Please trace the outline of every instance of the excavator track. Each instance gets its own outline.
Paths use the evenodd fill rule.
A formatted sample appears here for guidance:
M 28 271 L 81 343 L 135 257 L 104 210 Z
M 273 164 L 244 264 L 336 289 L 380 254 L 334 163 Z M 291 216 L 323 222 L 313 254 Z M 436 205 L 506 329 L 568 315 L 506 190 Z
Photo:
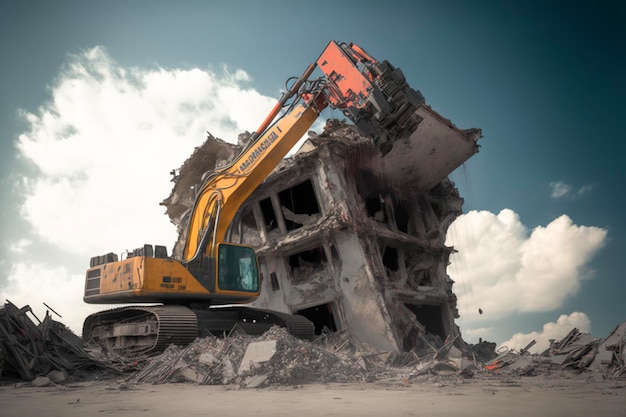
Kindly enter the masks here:
M 246 307 L 192 308 L 175 305 L 163 305 L 159 306 L 135 306 L 121 307 L 92 314 L 85 320 L 83 328 L 83 339 L 88 342 L 95 342 L 109 349 L 130 357 L 144 356 L 162 351 L 171 344 L 186 345 L 192 342 L 198 337 L 213 335 L 218 336 L 225 335 L 237 328 L 250 335 L 260 335 L 274 325 L 282 326 L 293 336 L 298 338 L 312 340 L 315 336 L 313 323 L 303 316 Z
M 308 340 L 313 340 L 315 336 L 315 328 L 313 323 L 304 316 L 254 308 L 246 307 L 224 307 L 210 310 L 217 311 L 228 311 L 238 314 L 238 320 L 237 325 L 249 334 L 260 334 L 267 330 L 273 325 L 277 325 L 285 328 L 289 334 L 297 338 Z M 199 324 L 203 325 L 201 319 Z
M 198 327 L 197 318 L 193 311 L 183 306 L 132 306 L 117 308 L 96 313 L 88 316 L 83 325 L 83 340 L 88 341 L 95 341 L 111 350 L 123 353 L 128 356 L 143 355 L 156 351 L 163 351 L 169 344 L 184 345 L 189 344 L 197 337 Z

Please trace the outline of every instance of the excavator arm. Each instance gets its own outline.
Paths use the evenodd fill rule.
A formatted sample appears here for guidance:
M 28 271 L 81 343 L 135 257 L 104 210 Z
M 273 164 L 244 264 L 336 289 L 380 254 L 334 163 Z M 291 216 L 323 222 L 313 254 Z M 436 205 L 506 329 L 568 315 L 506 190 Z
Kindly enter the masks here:
M 215 257 L 216 244 L 223 241 L 228 227 L 240 206 L 246 199 L 271 172 L 275 167 L 308 130 L 314 122 L 325 105 L 319 95 L 308 102 L 302 101 L 245 148 L 243 152 L 225 168 L 209 175 L 204 181 L 198 192 L 190 218 L 186 243 L 183 253 L 183 260 L 191 264 L 200 262 L 203 256 Z
M 392 67 L 387 61 L 378 62 L 357 45 L 330 42 L 315 64 L 311 64 L 279 101 L 252 137 L 251 143 L 226 167 L 208 176 L 204 181 L 197 195 L 189 222 L 187 238 L 183 253 L 183 260 L 192 264 L 203 264 L 203 257 L 215 259 L 217 244 L 224 241 L 226 232 L 237 211 L 245 200 L 271 172 L 307 131 L 325 107 L 340 108 L 348 118 L 354 122 L 364 136 L 370 136 L 383 154 L 387 153 L 395 140 L 410 135 L 421 121 L 415 112 L 418 106 L 423 103 L 423 97 L 408 86 L 401 71 Z M 308 80 L 316 67 L 320 68 L 325 76 L 309 84 Z M 288 100 L 296 96 L 288 111 L 270 126 Z

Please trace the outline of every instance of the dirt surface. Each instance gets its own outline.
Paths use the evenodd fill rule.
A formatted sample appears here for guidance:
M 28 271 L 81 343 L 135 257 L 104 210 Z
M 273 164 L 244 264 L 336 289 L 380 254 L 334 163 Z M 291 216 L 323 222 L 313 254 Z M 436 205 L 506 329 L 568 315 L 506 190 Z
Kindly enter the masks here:
M 571 377 L 535 377 L 452 380 L 445 381 L 429 380 L 412 383 L 398 378 L 368 383 L 342 383 L 271 387 L 260 389 L 241 389 L 236 386 L 204 386 L 187 383 L 170 383 L 161 385 L 141 384 L 131 385 L 121 380 L 94 381 L 62 384 L 37 388 L 22 383 L 0 386 L 0 417 L 33 416 L 59 417 L 88 416 L 132 416 L 169 417 L 176 415 L 188 417 L 199 416 L 369 416 L 557 416 L 577 417 L 626 416 L 626 380 L 595 381 L 582 375 Z

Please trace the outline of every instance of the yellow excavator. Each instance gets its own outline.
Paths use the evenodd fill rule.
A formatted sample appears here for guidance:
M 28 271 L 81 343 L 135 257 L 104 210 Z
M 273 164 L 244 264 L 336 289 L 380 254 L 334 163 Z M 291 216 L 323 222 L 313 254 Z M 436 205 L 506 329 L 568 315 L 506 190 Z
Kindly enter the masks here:
M 288 88 L 240 154 L 226 166 L 206 176 L 198 190 L 190 216 L 182 260 L 169 257 L 165 246 L 146 245 L 119 257 L 114 253 L 93 257 L 86 273 L 84 302 L 94 304 L 159 303 L 159 305 L 129 305 L 95 313 L 85 319 L 82 336 L 85 341 L 92 340 L 126 354 L 144 354 L 161 350 L 171 344 L 188 344 L 199 336 L 229 332 L 236 326 L 251 334 L 259 334 L 276 324 L 285 327 L 293 336 L 311 339 L 314 335 L 314 325 L 303 316 L 265 310 L 242 305 L 252 302 L 260 293 L 260 273 L 254 250 L 250 247 L 225 241 L 230 224 L 244 201 L 256 189 L 307 131 L 326 107 L 340 109 L 357 127 L 364 136 L 370 137 L 383 155 L 392 148 L 394 141 L 410 136 L 421 121 L 415 110 L 425 101 L 420 93 L 409 86 L 401 70 L 392 66 L 388 61 L 377 61 L 357 45 L 331 41 L 316 61 L 308 66 L 302 76 L 288 80 Z M 310 80 L 315 68 L 321 69 L 322 76 Z

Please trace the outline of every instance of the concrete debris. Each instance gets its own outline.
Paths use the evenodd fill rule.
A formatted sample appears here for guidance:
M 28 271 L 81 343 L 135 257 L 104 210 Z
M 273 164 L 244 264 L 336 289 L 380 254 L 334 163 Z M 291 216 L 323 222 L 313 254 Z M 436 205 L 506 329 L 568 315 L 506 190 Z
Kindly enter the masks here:
M 540 354 L 529 354 L 528 349 L 535 343 L 533 341 L 518 353 L 513 350 L 507 350 L 492 360 L 484 364 L 484 368 L 490 372 L 505 373 L 511 373 L 519 375 L 532 375 L 537 372 L 552 369 L 570 369 L 577 372 L 589 371 L 598 372 L 608 376 L 617 377 L 625 374 L 626 364 L 624 353 L 624 347 L 626 343 L 626 323 L 621 323 L 608 337 L 602 341 L 588 333 L 584 333 L 575 328 L 570 331 L 561 341 L 551 340 L 550 347 Z
M 93 358 L 84 350 L 82 339 L 69 330 L 65 325 L 52 319 L 47 311 L 43 321 L 39 321 L 28 305 L 19 309 L 8 300 L 0 310 L 0 376 L 18 376 L 24 380 L 31 381 L 38 386 L 42 386 L 65 381 L 69 374 L 76 374 L 80 371 L 93 368 L 110 369 L 109 365 Z M 37 320 L 38 325 L 32 320 L 31 316 Z
M 463 349 L 465 357 L 472 358 L 479 363 L 487 363 L 499 355 L 496 352 L 496 343 L 491 342 L 480 339 L 478 344 L 466 344 Z
M 270 340 L 268 341 L 254 342 L 249 344 L 247 348 L 238 371 L 238 375 L 248 371 L 252 368 L 268 361 L 269 361 L 276 352 L 276 340 Z
M 540 354 L 531 354 L 527 351 L 535 341 L 519 351 L 507 350 L 497 355 L 490 341 L 458 348 L 458 336 L 449 337 L 442 341 L 437 335 L 425 334 L 421 347 L 402 352 L 380 350 L 366 343 L 353 344 L 347 331 L 324 332 L 314 342 L 294 338 L 282 327 L 274 326 L 260 336 L 248 336 L 238 327 L 222 337 L 198 338 L 188 346 L 171 345 L 158 356 L 139 358 L 125 358 L 102 347 L 91 345 L 84 347 L 81 340 L 60 323 L 52 321 L 49 316 L 37 326 L 25 315 L 31 311 L 28 305 L 20 310 L 9 302 L 0 311 L 0 362 L 4 371 L 3 378 L 20 378 L 38 387 L 65 383 L 81 369 L 81 378 L 91 377 L 102 378 L 102 369 L 126 375 L 120 387 L 130 387 L 138 383 L 158 384 L 180 382 L 202 385 L 230 385 L 241 388 L 261 388 L 271 386 L 296 386 L 313 383 L 395 380 L 402 384 L 435 380 L 522 376 L 549 375 L 558 370 L 579 374 L 587 371 L 595 381 L 619 377 L 625 374 L 624 348 L 626 344 L 626 322 L 620 325 L 603 341 L 574 329 L 559 341 L 552 341 L 550 348 Z M 477 359 L 496 355 L 490 360 Z
M 597 347 L 597 353 L 590 365 L 591 368 L 598 371 L 605 372 L 615 377 L 626 375 L 626 321 L 616 327 Z
M 398 380 L 407 383 L 423 380 L 453 378 L 488 378 L 492 375 L 521 377 L 552 373 L 556 369 L 580 372 L 571 360 L 566 367 L 553 362 L 551 358 L 566 352 L 573 353 L 573 357 L 580 356 L 580 342 L 589 340 L 588 336 L 575 330 L 559 342 L 554 342 L 551 349 L 541 354 L 530 354 L 527 347 L 519 352 L 507 350 L 492 360 L 484 362 L 477 361 L 474 346 L 468 346 L 467 350 L 455 347 L 455 338 L 449 338 L 442 342 L 433 336 L 424 341 L 428 347 L 407 352 L 380 351 L 365 344 L 353 347 L 346 332 L 327 333 L 312 342 L 294 338 L 283 328 L 275 326 L 261 336 L 255 337 L 236 332 L 223 338 L 211 337 L 197 339 L 187 347 L 171 346 L 160 355 L 148 359 L 141 364 L 138 371 L 126 379 L 126 384 L 145 383 L 159 384 L 173 382 L 187 382 L 203 385 L 233 385 L 242 388 L 258 388 L 281 385 L 299 385 L 311 383 L 372 381 L 387 379 Z M 623 350 L 623 332 L 626 326 L 621 326 L 606 340 L 606 346 Z M 616 369 L 623 369 L 623 364 L 606 363 L 604 370 L 596 370 L 594 375 L 618 376 Z M 620 343 L 616 334 L 622 338 Z
M 351 361 L 327 347 L 298 339 L 288 334 L 284 328 L 274 326 L 260 337 L 254 338 L 250 336 L 238 334 L 224 338 L 210 337 L 196 339 L 193 343 L 185 347 L 171 345 L 161 354 L 147 360 L 145 366 L 128 380 L 133 383 L 142 382 L 157 384 L 171 382 L 191 382 L 202 385 L 237 384 L 243 387 L 260 387 L 266 385 L 295 385 L 316 382 L 348 382 L 364 380 L 363 368 L 354 361 Z
M 36 387 L 43 387 L 48 386 L 52 384 L 52 380 L 50 378 L 43 376 L 38 376 L 32 381 L 32 385 Z
M 550 362 L 563 367 L 570 367 L 580 369 L 586 368 L 589 364 L 589 353 L 595 354 L 599 340 L 588 333 L 581 333 L 574 327 L 561 341 L 551 341 L 550 347 L 540 355 L 549 359 Z

